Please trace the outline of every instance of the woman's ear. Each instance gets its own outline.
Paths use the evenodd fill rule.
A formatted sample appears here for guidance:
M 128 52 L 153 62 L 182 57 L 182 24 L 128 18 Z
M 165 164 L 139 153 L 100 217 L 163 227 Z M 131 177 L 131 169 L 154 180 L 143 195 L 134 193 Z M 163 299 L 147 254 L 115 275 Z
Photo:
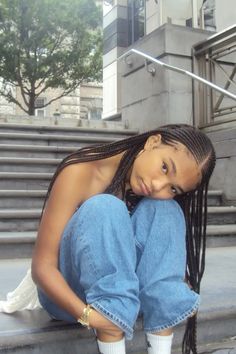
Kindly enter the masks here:
M 144 150 L 151 150 L 159 147 L 161 144 L 162 143 L 161 136 L 160 134 L 156 134 L 158 135 L 153 135 L 149 137 L 146 141 L 145 145 L 144 146 Z

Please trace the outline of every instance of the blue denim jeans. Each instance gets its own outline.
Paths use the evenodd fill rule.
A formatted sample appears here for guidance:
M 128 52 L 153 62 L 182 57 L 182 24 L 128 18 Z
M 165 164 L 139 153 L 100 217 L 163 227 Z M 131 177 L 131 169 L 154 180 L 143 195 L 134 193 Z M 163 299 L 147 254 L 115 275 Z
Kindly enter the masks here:
M 70 286 L 83 301 L 89 304 L 124 331 L 127 339 L 132 338 L 134 325 L 139 313 L 143 315 L 143 324 L 145 332 L 153 333 L 174 326 L 189 317 L 199 307 L 199 295 L 192 291 L 184 281 L 186 266 L 185 223 L 182 211 L 178 203 L 173 200 L 155 200 L 143 197 L 130 216 L 125 203 L 112 195 L 101 194 L 92 197 L 85 201 L 72 217 L 65 228 L 60 245 L 59 267 L 61 272 Z M 76 319 L 52 302 L 43 292 L 39 290 L 39 298 L 42 305 L 52 317 L 76 323 Z

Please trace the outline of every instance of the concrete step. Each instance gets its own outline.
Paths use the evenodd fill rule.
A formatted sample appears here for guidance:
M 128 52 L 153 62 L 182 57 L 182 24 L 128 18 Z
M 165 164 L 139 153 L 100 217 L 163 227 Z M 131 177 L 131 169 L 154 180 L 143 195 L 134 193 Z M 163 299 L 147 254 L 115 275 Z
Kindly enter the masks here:
M 83 135 L 49 134 L 22 133 L 0 132 L 0 144 L 10 144 L 14 141 L 14 144 L 22 144 L 48 145 L 72 146 L 79 144 L 81 146 L 86 146 L 91 144 L 112 143 L 110 142 L 121 140 L 121 138 L 105 136 L 87 136 Z
M 12 157 L 1 157 L 0 162 L 0 172 L 32 172 L 51 173 L 55 171 L 57 166 L 61 161 L 61 159 L 57 159 L 37 158 L 32 158 Z
M 37 158 L 62 158 L 71 153 L 82 147 L 83 146 L 77 145 L 79 146 L 55 146 L 31 145 L 25 144 L 27 145 L 7 144 L 0 144 L 0 157 L 14 157 Z
M 30 208 L 30 209 L 35 208 L 41 208 L 46 194 L 46 190 L 8 190 L 4 189 L 6 190 L 0 190 L 0 198 L 1 202 L 0 205 L 0 209 L 4 209 L 21 208 L 25 209 Z M 219 203 L 218 202 L 217 195 L 218 195 L 218 191 L 208 191 L 211 192 L 209 195 L 208 201 L 210 205 Z
M 18 189 L 29 190 L 43 190 L 47 189 L 49 183 L 53 175 L 53 173 L 39 173 L 27 172 L 29 173 L 21 172 L 0 172 L 0 189 L 3 190 L 14 190 Z
M 51 126 L 56 128 L 58 127 L 81 128 L 91 129 L 89 128 L 98 129 L 106 129 L 104 128 L 113 129 L 127 129 L 128 127 L 127 122 L 121 121 L 110 121 L 106 119 L 97 120 L 93 120 L 73 118 L 65 118 L 57 115 L 53 116 L 40 117 L 34 116 L 30 116 L 25 114 L 23 115 L 17 115 L 1 114 L 0 112 L 0 123 L 13 126 L 20 125 L 20 126 L 25 125 L 45 127 Z
M 0 313 L 0 353 L 9 354 L 26 354 L 30 353 L 45 354 L 45 353 L 70 354 L 74 353 L 81 354 L 97 354 L 98 352 L 93 332 L 72 324 L 68 324 L 60 321 L 52 321 L 43 309 L 34 311 L 24 311 L 9 315 Z M 201 349 L 200 353 L 203 353 L 203 348 L 207 348 L 208 343 L 223 341 L 228 338 L 235 336 L 236 320 L 236 309 L 235 302 L 236 280 L 234 276 L 236 269 L 235 257 L 236 255 L 236 247 L 225 247 L 208 249 L 206 256 L 206 268 L 201 288 L 201 304 L 198 316 L 198 323 L 197 332 L 199 346 Z M 0 283 L 5 285 L 0 290 L 0 299 L 5 298 L 7 292 L 15 288 L 23 277 L 30 265 L 30 259 L 22 260 L 0 260 Z M 127 341 L 127 354 L 146 354 L 146 350 L 145 337 L 142 328 L 141 320 L 137 320 L 134 337 L 132 341 Z M 184 324 L 176 326 L 172 354 L 180 353 L 180 346 L 182 339 Z M 205 353 L 214 352 L 206 349 Z
M 208 209 L 208 224 L 236 224 L 236 207 L 234 206 L 210 206 Z
M 0 232 L 0 260 L 5 259 L 23 259 L 28 258 L 32 256 L 32 252 L 36 238 L 37 233 L 36 231 L 12 232 L 6 231 L 8 232 Z
M 226 224 L 224 225 L 207 225 L 207 247 L 214 247 L 235 246 L 236 248 L 236 224 Z
M 208 206 L 215 206 L 222 205 L 223 199 L 223 191 L 221 190 L 209 190 L 208 193 Z
M 4 220 L 4 210 L 2 214 L 0 209 L 0 224 L 1 228 L 0 235 L 0 259 L 11 258 L 22 258 L 31 257 L 37 233 L 38 220 L 33 213 L 28 212 L 28 220 L 22 211 L 8 213 Z M 236 227 L 235 223 L 230 225 L 207 225 L 207 248 L 218 247 L 236 247 Z M 23 216 L 26 226 L 19 222 Z M 41 211 L 38 209 L 37 217 L 39 216 Z M 31 227 L 35 224 L 35 228 Z
M 42 207 L 44 199 L 46 195 L 46 190 L 0 190 L 0 201 L 1 199 L 0 209 L 10 209 L 14 208 L 33 209 L 39 209 Z
M 1 208 L 0 213 L 0 231 L 29 231 L 36 230 L 38 229 L 40 214 L 41 216 L 41 209 L 8 209 L 2 210 Z
M 138 132 L 137 130 L 133 130 L 126 128 L 120 124 L 111 124 L 103 122 L 96 127 L 83 126 L 79 127 L 80 126 L 56 125 L 49 125 L 43 124 L 45 125 L 35 124 L 21 124 L 1 123 L 0 121 L 0 131 L 4 133 L 30 133 L 43 135 L 45 134 L 62 135 L 60 134 L 69 135 L 75 135 L 90 136 L 88 137 L 95 136 L 104 136 L 125 138 L 126 137 L 137 134 Z
M 38 226 L 38 221 L 40 217 L 41 213 L 41 208 L 35 209 L 37 208 L 23 209 L 23 207 L 18 209 L 14 208 L 4 209 L 0 209 L 0 231 L 29 231 L 36 230 Z M 234 230 L 234 225 L 236 226 L 236 207 L 232 206 L 228 207 L 216 206 L 218 207 L 209 207 L 208 210 L 209 211 L 208 218 L 208 225 L 215 225 L 212 229 L 211 236 L 215 236 L 214 232 L 218 232 L 216 227 L 217 225 L 221 226 L 220 230 L 220 234 L 223 238 L 225 235 L 221 233 L 226 231 L 226 235 L 230 234 L 232 238 L 232 230 Z M 233 226 L 227 229 L 227 224 L 233 225 Z M 232 242 L 234 242 L 234 238 L 233 236 Z M 42 190 L 46 190 L 43 187 Z
M 22 207 L 19 209 L 0 209 L 0 231 L 29 231 L 37 229 L 38 221 L 41 213 L 41 209 L 23 209 Z M 208 225 L 220 225 L 225 226 L 225 224 L 229 224 L 236 225 L 236 207 L 232 206 L 228 207 L 216 206 L 218 207 L 208 207 Z

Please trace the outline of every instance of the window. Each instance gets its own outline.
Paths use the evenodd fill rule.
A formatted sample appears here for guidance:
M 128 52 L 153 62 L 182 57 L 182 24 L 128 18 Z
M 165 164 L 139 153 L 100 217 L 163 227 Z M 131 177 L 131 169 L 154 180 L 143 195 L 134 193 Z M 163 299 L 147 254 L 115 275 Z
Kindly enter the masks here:
M 39 117 L 45 117 L 46 113 L 46 110 L 44 106 L 46 102 L 46 98 L 44 98 L 38 97 L 37 99 L 36 97 L 35 104 L 35 115 Z
M 145 28 L 146 6 L 146 1 L 144 0 L 128 0 L 128 41 L 129 45 L 133 43 L 145 35 Z
M 91 120 L 100 120 L 102 117 L 102 109 L 98 108 L 95 108 L 88 111 L 88 119 Z

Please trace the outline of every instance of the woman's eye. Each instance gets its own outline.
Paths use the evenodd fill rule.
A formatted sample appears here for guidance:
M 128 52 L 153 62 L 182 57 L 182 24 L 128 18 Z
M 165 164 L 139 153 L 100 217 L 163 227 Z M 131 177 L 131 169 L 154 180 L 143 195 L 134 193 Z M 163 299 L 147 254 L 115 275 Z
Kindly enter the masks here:
M 176 188 L 172 186 L 171 188 L 171 192 L 174 194 L 177 194 L 177 192 Z
M 168 167 L 164 161 L 162 164 L 162 170 L 166 175 L 168 171 Z

